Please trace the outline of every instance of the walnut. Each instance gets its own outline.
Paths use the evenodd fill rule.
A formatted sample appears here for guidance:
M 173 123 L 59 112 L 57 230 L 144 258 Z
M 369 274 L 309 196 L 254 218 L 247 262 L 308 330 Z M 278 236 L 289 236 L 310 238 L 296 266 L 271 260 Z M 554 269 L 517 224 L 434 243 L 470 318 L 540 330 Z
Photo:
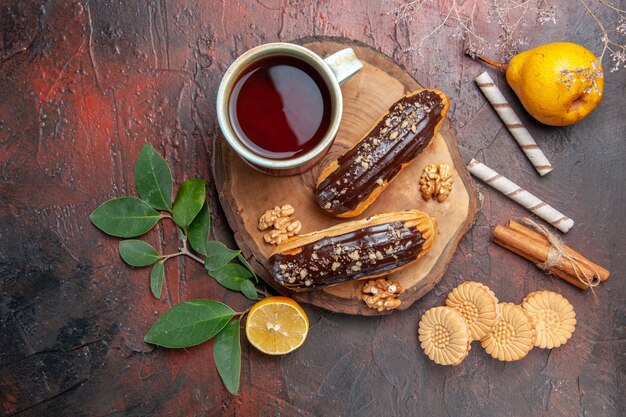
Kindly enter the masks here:
M 276 205 L 273 209 L 265 211 L 259 220 L 258 225 L 258 229 L 262 231 L 276 226 L 276 222 L 279 222 L 283 219 L 287 218 L 295 213 L 295 209 L 289 204 L 286 204 L 281 207 L 277 206 Z
M 265 234 L 264 235 L 263 237 L 266 243 L 277 245 L 287 240 L 288 238 L 288 234 L 283 231 L 275 229 Z
M 435 197 L 439 202 L 443 202 L 451 192 L 452 184 L 452 176 L 450 167 L 446 163 L 430 164 L 425 167 L 419 182 L 422 195 L 425 201 Z
M 302 226 L 300 221 L 294 219 L 292 216 L 295 212 L 295 210 L 290 204 L 286 204 L 281 207 L 276 206 L 272 209 L 265 212 L 258 221 L 258 229 L 262 231 L 270 228 L 274 228 L 263 236 L 266 243 L 277 245 L 287 240 L 288 238 L 298 234 L 301 230 Z
M 366 305 L 370 308 L 376 309 L 380 312 L 387 310 L 392 310 L 400 306 L 401 300 L 397 299 L 397 296 L 405 290 L 397 283 L 383 278 L 368 281 L 364 286 L 362 290 L 363 293 L 362 298 Z
M 285 241 L 290 237 L 297 235 L 301 231 L 302 226 L 300 221 L 289 218 L 287 222 L 283 222 L 280 224 L 280 228 L 276 227 L 275 229 L 269 232 L 264 235 L 264 240 L 268 243 L 272 244 L 277 245 Z

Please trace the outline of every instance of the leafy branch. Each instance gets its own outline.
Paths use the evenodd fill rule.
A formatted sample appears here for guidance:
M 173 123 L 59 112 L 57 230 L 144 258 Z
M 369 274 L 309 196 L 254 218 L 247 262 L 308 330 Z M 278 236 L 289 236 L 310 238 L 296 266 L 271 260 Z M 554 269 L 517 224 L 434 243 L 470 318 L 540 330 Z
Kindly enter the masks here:
M 109 200 L 98 206 L 90 215 L 91 222 L 106 234 L 126 239 L 119 242 L 119 254 L 123 261 L 134 267 L 152 267 L 150 274 L 150 289 L 155 298 L 160 298 L 165 278 L 165 261 L 184 255 L 204 265 L 207 272 L 221 285 L 230 290 L 240 292 L 250 300 L 259 300 L 259 294 L 267 294 L 257 288 L 258 278 L 240 251 L 227 248 L 223 243 L 209 239 L 211 228 L 211 218 L 206 196 L 206 185 L 204 179 L 188 179 L 181 184 L 172 205 L 173 179 L 168 165 L 151 144 L 146 144 L 139 154 L 135 168 L 135 184 L 140 197 L 126 196 Z M 159 318 L 145 336 L 145 342 L 168 348 L 185 348 L 203 343 L 215 337 L 214 358 L 218 372 L 228 390 L 235 395 L 238 391 L 241 365 L 240 322 L 247 311 L 236 312 L 225 304 L 211 300 L 191 300 L 174 306 Z M 136 238 L 148 232 L 162 219 L 171 219 L 177 228 L 180 244 L 177 252 L 161 254 L 147 242 Z

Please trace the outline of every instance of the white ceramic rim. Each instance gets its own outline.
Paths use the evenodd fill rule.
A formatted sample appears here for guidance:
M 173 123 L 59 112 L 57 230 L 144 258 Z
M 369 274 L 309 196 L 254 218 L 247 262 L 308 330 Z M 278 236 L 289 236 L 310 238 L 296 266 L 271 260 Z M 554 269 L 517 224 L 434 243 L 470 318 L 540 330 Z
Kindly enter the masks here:
M 224 136 L 228 143 L 238 154 L 251 163 L 260 167 L 275 169 L 288 169 L 300 166 L 314 159 L 330 146 L 336 135 L 342 118 L 343 102 L 340 85 L 330 67 L 323 59 L 312 51 L 299 45 L 287 43 L 268 43 L 249 50 L 236 59 L 227 70 L 220 83 L 216 102 L 218 122 Z M 302 59 L 311 65 L 319 72 L 326 84 L 331 95 L 331 123 L 324 138 L 312 149 L 304 154 L 292 159 L 280 160 L 271 159 L 260 156 L 241 143 L 231 126 L 228 112 L 230 93 L 241 72 L 254 62 L 263 57 L 286 55 Z

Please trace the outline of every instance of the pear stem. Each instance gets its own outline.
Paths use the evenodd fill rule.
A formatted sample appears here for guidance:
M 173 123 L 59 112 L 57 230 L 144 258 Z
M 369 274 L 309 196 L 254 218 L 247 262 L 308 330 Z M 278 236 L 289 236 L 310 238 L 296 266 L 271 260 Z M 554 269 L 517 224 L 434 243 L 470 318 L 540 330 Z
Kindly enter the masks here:
M 497 69 L 501 71 L 506 71 L 508 64 L 504 64 L 496 62 L 481 55 L 477 55 L 476 57 L 480 60 Z

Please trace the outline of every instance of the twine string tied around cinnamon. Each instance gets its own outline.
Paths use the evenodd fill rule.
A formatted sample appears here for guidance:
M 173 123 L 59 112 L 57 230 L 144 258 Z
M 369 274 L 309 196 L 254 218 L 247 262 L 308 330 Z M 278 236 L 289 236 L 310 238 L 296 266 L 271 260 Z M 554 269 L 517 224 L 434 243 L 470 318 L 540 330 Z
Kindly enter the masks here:
M 550 245 L 548 255 L 545 261 L 537 263 L 536 266 L 545 271 L 551 274 L 551 269 L 557 266 L 561 263 L 562 259 L 570 263 L 576 275 L 576 277 L 583 285 L 588 285 L 595 297 L 594 287 L 600 285 L 599 271 L 591 264 L 584 259 L 582 259 L 567 252 L 566 247 L 562 240 L 556 235 L 543 226 L 528 218 L 524 218 L 523 221 L 545 237 L 548 241 Z M 594 271 L 594 275 L 590 276 L 580 267 L 579 262 L 584 264 Z

